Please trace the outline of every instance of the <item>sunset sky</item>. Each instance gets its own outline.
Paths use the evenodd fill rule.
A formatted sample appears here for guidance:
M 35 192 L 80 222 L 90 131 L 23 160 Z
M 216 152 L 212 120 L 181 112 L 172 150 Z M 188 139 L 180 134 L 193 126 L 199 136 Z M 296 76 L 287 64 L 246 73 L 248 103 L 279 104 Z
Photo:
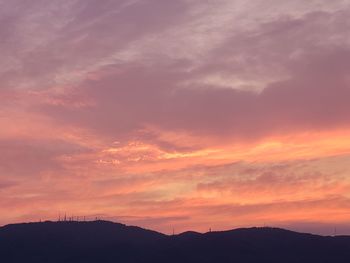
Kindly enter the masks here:
M 0 0 L 0 225 L 17 222 L 57 219 L 59 214 L 98 218 L 149 228 L 166 233 L 194 230 L 202 232 L 252 226 L 276 226 L 314 233 L 333 234 L 335 226 L 339 234 L 350 234 L 350 0 L 73 0 Z

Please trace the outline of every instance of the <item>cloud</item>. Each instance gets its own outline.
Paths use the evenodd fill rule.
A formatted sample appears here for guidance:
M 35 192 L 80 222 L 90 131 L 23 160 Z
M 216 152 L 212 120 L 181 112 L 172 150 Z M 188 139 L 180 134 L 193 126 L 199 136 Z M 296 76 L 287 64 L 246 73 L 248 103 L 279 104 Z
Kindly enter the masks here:
M 0 184 L 0 190 L 12 187 L 16 185 L 17 185 L 17 183 L 13 181 L 2 181 Z
M 139 1 L 106 1 L 102 3 L 94 1 L 51 1 L 45 4 L 40 1 L 28 5 L 25 1 L 2 2 L 2 26 L 0 33 L 6 41 L 1 42 L 1 52 L 4 62 L 0 68 L 0 80 L 3 86 L 14 88 L 27 88 L 44 89 L 79 80 L 87 71 L 91 71 L 102 65 L 109 64 L 113 54 L 127 45 L 146 34 L 151 34 L 173 24 L 184 14 L 186 6 L 184 1 L 178 1 L 166 2 L 157 0 Z
M 30 179 L 41 175 L 45 172 L 52 171 L 58 172 L 63 170 L 64 168 L 58 158 L 63 155 L 67 155 L 81 152 L 85 150 L 77 145 L 72 145 L 63 141 L 25 140 L 16 139 L 10 140 L 0 140 L 0 178 L 11 178 L 20 176 L 24 179 Z
M 36 46 L 32 51 L 22 53 L 36 61 L 25 66 L 27 58 L 22 58 L 21 75 L 26 72 L 26 68 L 37 71 L 39 75 L 29 72 L 30 79 L 37 80 L 59 74 L 67 76 L 58 89 L 43 92 L 51 105 L 43 105 L 37 110 L 52 117 L 56 121 L 94 130 L 99 134 L 113 136 L 115 140 L 139 138 L 153 141 L 162 147 L 175 148 L 191 148 L 195 145 L 175 145 L 169 141 L 161 140 L 150 127 L 166 132 L 173 131 L 202 136 L 223 136 L 227 139 L 251 139 L 283 133 L 330 128 L 348 127 L 347 116 L 349 109 L 345 99 L 349 94 L 348 64 L 349 46 L 345 34 L 348 8 L 341 9 L 342 4 L 315 6 L 311 4 L 308 12 L 302 9 L 300 3 L 293 4 L 290 11 L 277 3 L 278 14 L 254 23 L 253 27 L 245 25 L 230 26 L 230 20 L 220 20 L 218 14 L 200 5 L 183 1 L 167 4 L 158 1 L 138 2 L 108 2 L 96 9 L 93 1 L 70 3 L 71 10 L 59 9 L 56 2 L 36 8 L 34 15 L 27 17 L 31 22 L 49 12 L 59 12 L 60 21 L 51 22 L 57 27 L 51 35 L 43 28 L 43 42 L 54 43 Z M 144 36 L 151 35 L 163 46 L 169 46 L 176 35 L 170 32 L 178 32 L 180 38 L 186 39 L 190 32 L 180 31 L 193 23 L 199 28 L 193 32 L 200 40 L 211 28 L 203 29 L 205 16 L 214 16 L 226 26 L 221 41 L 210 43 L 210 47 L 199 57 L 170 57 L 145 50 L 126 61 L 112 55 L 133 52 L 128 49 L 131 43 L 139 43 L 137 50 L 144 44 L 154 48 L 156 44 L 145 40 Z M 30 31 L 36 29 L 26 25 L 18 17 L 22 9 L 14 9 L 11 22 Z M 64 71 L 53 65 L 58 51 Z M 214 6 L 220 10 L 230 2 L 222 1 Z M 237 2 L 238 12 L 244 12 L 248 7 Z M 181 15 L 172 14 L 175 8 L 184 11 Z M 67 70 L 76 73 L 77 78 L 68 76 Z M 43 59 L 48 59 L 41 69 L 37 69 Z M 239 16 L 235 12 L 231 17 L 235 22 Z M 137 13 L 138 20 L 130 20 Z M 29 45 L 29 39 L 25 39 L 24 44 Z M 142 31 L 137 25 L 142 22 Z M 158 10 L 158 17 L 152 14 Z M 167 34 L 172 35 L 171 39 L 166 38 Z M 181 48 L 191 49 L 190 45 Z
M 349 146 L 350 48 L 348 36 L 350 5 L 345 1 L 290 1 L 270 0 L 258 2 L 238 0 L 217 0 L 213 1 L 183 0 L 178 1 L 144 0 L 100 1 L 94 0 L 0 1 L 0 127 L 0 207 L 8 211 L 1 221 L 35 220 L 36 214 L 43 218 L 56 218 L 59 211 L 83 215 L 103 215 L 165 231 L 172 225 L 179 231 L 192 228 L 202 231 L 257 224 L 265 220 L 273 224 L 296 226 L 302 221 L 328 224 L 348 221 L 349 191 L 348 170 Z
M 326 50 L 320 49 L 317 54 L 310 54 L 300 61 L 301 68 L 307 62 L 309 66 L 302 69 L 295 70 L 289 79 L 271 84 L 258 94 L 247 91 L 240 91 L 233 89 L 220 89 L 210 86 L 198 86 L 182 88 L 179 84 L 182 79 L 186 79 L 187 74 L 181 72 L 181 64 L 173 67 L 153 68 L 148 68 L 137 66 L 116 66 L 108 68 L 98 80 L 88 80 L 72 91 L 84 98 L 88 98 L 94 101 L 95 106 L 78 109 L 73 109 L 59 105 L 43 105 L 41 110 L 58 120 L 88 128 L 105 135 L 114 136 L 117 140 L 126 136 L 135 136 L 141 131 L 146 130 L 149 125 L 165 131 L 183 131 L 189 134 L 232 137 L 238 139 L 256 138 L 267 136 L 307 131 L 349 127 L 348 116 L 350 109 L 346 99 L 350 94 L 348 74 L 350 50 L 346 49 Z
M 327 162 L 330 167 L 332 164 L 340 169 L 339 157 L 325 158 L 325 159 L 303 161 L 283 162 L 271 164 L 236 164 L 209 168 L 210 172 L 206 171 L 207 176 L 196 186 L 199 192 L 209 196 L 218 197 L 223 197 L 227 200 L 239 200 L 243 203 L 258 203 L 271 202 L 271 200 L 280 201 L 307 199 L 317 199 L 326 196 L 342 195 L 346 196 L 350 189 L 350 183 L 346 178 L 346 172 L 331 172 L 323 170 L 318 166 Z

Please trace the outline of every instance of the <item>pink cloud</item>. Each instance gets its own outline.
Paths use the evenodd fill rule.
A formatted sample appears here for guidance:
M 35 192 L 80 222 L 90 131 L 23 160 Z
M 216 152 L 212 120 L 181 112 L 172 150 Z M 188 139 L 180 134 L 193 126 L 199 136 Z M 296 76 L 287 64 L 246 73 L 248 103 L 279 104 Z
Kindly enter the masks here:
M 86 127 L 102 134 L 114 135 L 116 139 L 128 136 L 137 136 L 139 131 L 150 125 L 166 130 L 177 130 L 197 134 L 219 136 L 223 135 L 235 138 L 253 138 L 284 133 L 291 133 L 297 131 L 330 129 L 349 126 L 348 117 L 350 109 L 347 99 L 350 94 L 348 75 L 346 68 L 350 68 L 348 64 L 350 52 L 345 49 L 327 51 L 322 49 L 316 54 L 310 54 L 300 62 L 302 67 L 304 62 L 310 65 L 303 71 L 295 70 L 289 79 L 271 84 L 259 94 L 231 89 L 224 89 L 206 86 L 180 87 L 179 83 L 188 77 L 188 73 L 181 73 L 181 64 L 174 67 L 153 68 L 116 66 L 108 69 L 108 73 L 97 80 L 89 80 L 81 84 L 74 92 L 94 101 L 95 106 L 81 109 L 72 109 L 58 105 L 44 105 L 42 110 L 58 120 Z
M 263 220 L 274 224 L 305 227 L 301 222 L 316 222 L 320 227 L 315 230 L 324 229 L 334 222 L 343 225 L 349 219 L 348 180 L 348 137 L 350 109 L 350 50 L 348 36 L 350 5 L 337 0 L 316 4 L 312 1 L 286 1 L 274 0 L 258 3 L 243 1 L 181 1 L 146 0 L 142 1 L 103 1 L 91 0 L 36 2 L 13 0 L 0 3 L 0 128 L 0 207 L 8 212 L 1 223 L 57 216 L 58 211 L 88 215 L 103 215 L 167 232 L 171 223 L 178 231 L 192 228 L 203 231 L 211 227 L 218 229 L 257 224 Z M 250 157 L 260 155 L 269 155 L 268 160 Z M 307 140 L 317 133 L 324 133 L 315 139 L 311 142 Z M 330 210 L 334 216 L 321 221 Z M 327 135 L 332 136 L 329 143 L 321 140 Z M 286 149 L 284 162 L 278 155 L 284 155 L 282 149 Z M 282 143 L 275 148 L 268 143 Z M 316 154 L 315 144 L 323 154 Z M 299 160 L 315 157 L 319 160 Z M 344 129 L 343 133 L 332 132 Z

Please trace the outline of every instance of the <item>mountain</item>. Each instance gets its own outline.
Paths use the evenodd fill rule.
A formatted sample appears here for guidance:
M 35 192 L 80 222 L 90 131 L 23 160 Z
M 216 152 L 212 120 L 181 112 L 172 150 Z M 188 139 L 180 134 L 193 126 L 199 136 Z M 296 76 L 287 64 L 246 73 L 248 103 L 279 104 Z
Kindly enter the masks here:
M 0 262 L 11 263 L 55 263 L 61 262 L 88 263 L 97 262 L 101 263 L 118 262 L 143 263 L 150 262 L 154 263 L 161 262 L 173 263 L 178 262 L 204 262 L 223 263 L 228 262 L 249 263 L 254 262 L 265 263 L 314 263 L 350 263 L 350 236 L 339 236 L 335 237 L 314 235 L 294 232 L 276 228 L 249 228 L 218 232 L 211 232 L 203 234 L 195 232 L 187 232 L 177 235 L 170 236 L 137 227 L 104 221 L 80 222 L 53 222 L 12 224 L 0 228 Z

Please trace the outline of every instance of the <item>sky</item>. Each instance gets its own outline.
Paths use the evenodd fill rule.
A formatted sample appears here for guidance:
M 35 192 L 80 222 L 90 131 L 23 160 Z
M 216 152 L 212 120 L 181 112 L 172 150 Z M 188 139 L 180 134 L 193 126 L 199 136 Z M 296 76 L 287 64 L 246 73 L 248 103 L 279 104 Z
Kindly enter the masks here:
M 24 221 L 55 220 L 61 215 L 99 218 L 148 228 L 166 233 L 194 230 L 202 232 L 254 226 L 274 226 L 326 235 L 350 233 L 350 19 L 350 0 L 101 0 L 0 0 L 0 221 L 0 225 Z

